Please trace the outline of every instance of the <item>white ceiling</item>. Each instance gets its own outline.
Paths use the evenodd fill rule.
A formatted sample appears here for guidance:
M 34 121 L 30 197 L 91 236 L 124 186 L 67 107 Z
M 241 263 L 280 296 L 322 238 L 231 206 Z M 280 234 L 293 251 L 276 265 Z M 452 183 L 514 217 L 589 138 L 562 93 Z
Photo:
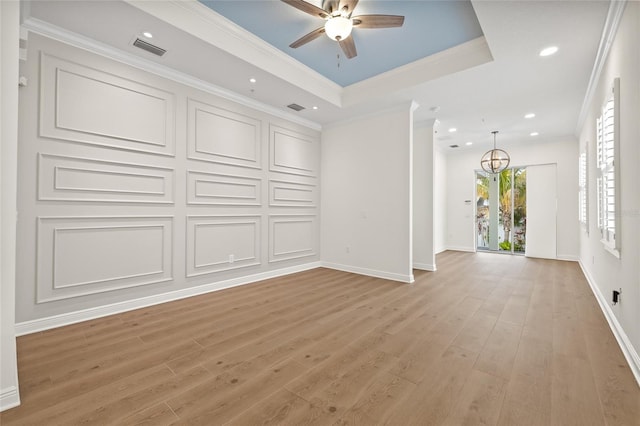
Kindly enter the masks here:
M 347 87 L 342 87 L 194 0 L 178 1 L 87 0 L 65 1 L 31 1 L 24 9 L 25 27 L 50 35 L 71 32 L 137 57 L 190 75 L 286 114 L 290 111 L 285 106 L 293 101 L 308 108 L 293 115 L 299 119 L 325 126 L 331 123 L 405 102 L 416 101 L 420 106 L 414 116 L 417 121 L 439 120 L 438 145 L 459 144 L 461 149 L 486 149 L 492 142 L 491 130 L 499 130 L 498 146 L 508 149 L 510 144 L 552 142 L 573 136 L 589 81 L 609 5 L 609 1 L 471 1 L 484 36 Z M 168 51 L 161 59 L 130 45 L 144 30 L 154 34 L 152 42 Z M 555 55 L 544 58 L 538 56 L 540 49 L 556 44 L 560 51 Z M 530 111 L 537 115 L 532 119 L 523 119 Z M 249 77 L 257 78 L 257 84 L 248 83 Z M 452 127 L 459 129 L 454 134 L 446 131 Z M 539 132 L 539 137 L 528 136 L 533 131 Z M 464 144 L 468 141 L 475 142 L 470 148 Z

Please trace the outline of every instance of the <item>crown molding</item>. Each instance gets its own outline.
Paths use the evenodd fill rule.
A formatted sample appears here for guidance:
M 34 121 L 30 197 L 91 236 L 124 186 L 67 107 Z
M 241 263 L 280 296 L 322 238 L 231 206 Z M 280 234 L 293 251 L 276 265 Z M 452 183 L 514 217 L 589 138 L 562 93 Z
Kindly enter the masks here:
M 338 107 L 342 105 L 342 87 L 288 55 L 241 27 L 207 7 L 196 0 L 171 0 L 161 1 L 123 0 L 127 3 L 159 19 L 231 54 L 316 96 Z
M 605 21 L 592 71 L 587 88 L 578 119 L 575 135 L 579 136 L 583 126 L 602 73 L 605 64 L 610 50 L 616 35 L 626 4 L 628 0 L 615 0 L 610 2 L 607 16 Z
M 111 46 L 48 23 L 35 18 L 30 17 L 24 20 L 23 27 L 27 30 L 117 61 L 168 79 L 203 91 L 237 103 L 304 126 L 314 130 L 320 131 L 322 127 L 318 123 L 308 120 L 234 92 L 163 65 L 115 48 Z

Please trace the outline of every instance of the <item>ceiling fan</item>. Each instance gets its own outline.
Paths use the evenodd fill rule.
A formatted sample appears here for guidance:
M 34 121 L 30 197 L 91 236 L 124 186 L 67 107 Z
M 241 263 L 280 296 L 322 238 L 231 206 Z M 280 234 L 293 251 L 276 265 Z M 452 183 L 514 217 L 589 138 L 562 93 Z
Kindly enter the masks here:
M 323 9 L 303 0 L 281 0 L 284 2 L 306 13 L 325 20 L 325 25 L 307 34 L 290 44 L 290 48 L 297 48 L 325 34 L 330 38 L 337 41 L 345 54 L 350 59 L 358 55 L 353 39 L 350 35 L 353 28 L 382 28 L 401 27 L 404 22 L 404 16 L 392 15 L 369 15 L 351 16 L 359 0 L 323 0 Z

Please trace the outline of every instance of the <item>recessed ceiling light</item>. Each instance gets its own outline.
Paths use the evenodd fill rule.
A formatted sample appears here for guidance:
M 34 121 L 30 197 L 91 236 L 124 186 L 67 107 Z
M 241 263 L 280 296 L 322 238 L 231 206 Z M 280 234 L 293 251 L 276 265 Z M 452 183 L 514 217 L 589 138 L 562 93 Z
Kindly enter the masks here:
M 318 110 L 318 107 L 317 106 L 313 106 L 312 109 L 314 110 Z
M 256 83 L 257 80 L 255 78 L 251 78 L 249 79 L 250 83 Z
M 455 128 L 449 128 L 449 129 L 448 131 L 452 133 L 457 131 L 457 129 Z
M 467 144 L 465 145 L 469 146 L 473 144 L 473 142 L 470 141 L 465 143 Z
M 530 136 L 537 136 L 540 134 L 537 132 L 532 132 L 531 131 Z
M 525 115 L 524 118 L 529 119 L 534 118 L 536 115 L 533 113 L 529 113 Z
M 143 31 L 143 36 L 147 38 L 151 38 L 153 37 L 152 33 L 151 33 L 147 31 L 145 31 L 144 33 Z
M 540 51 L 539 55 L 543 57 L 549 56 L 554 54 L 558 51 L 558 47 L 556 46 L 550 46 L 545 48 Z

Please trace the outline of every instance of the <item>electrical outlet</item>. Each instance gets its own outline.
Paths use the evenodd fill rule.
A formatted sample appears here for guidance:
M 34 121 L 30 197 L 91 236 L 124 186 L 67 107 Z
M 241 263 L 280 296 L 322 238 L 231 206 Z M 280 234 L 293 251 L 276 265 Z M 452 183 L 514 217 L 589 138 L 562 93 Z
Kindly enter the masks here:
M 615 305 L 620 302 L 622 290 L 621 288 L 618 290 L 613 290 L 612 295 L 612 304 Z
M 235 259 L 235 256 L 232 254 L 230 254 L 228 260 L 229 263 L 234 263 Z
M 347 252 L 345 253 L 350 253 L 350 246 L 346 246 L 345 251 Z

